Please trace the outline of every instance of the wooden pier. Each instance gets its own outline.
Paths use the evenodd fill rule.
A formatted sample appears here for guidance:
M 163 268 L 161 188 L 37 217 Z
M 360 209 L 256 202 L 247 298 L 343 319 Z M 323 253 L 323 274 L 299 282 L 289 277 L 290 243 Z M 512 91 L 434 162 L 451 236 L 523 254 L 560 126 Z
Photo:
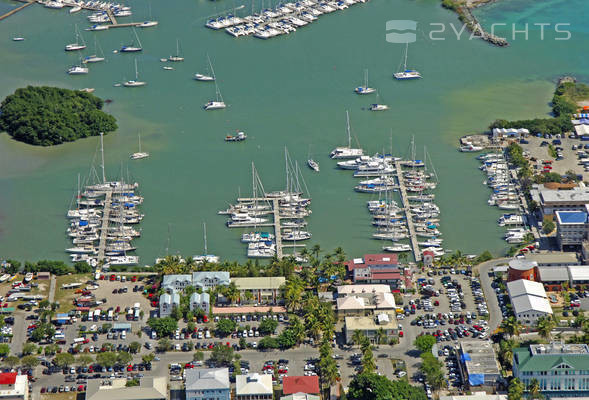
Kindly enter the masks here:
M 0 16 L 0 21 L 14 14 L 31 5 L 35 3 L 35 1 L 31 0 L 27 1 L 23 5 L 16 8 Z
M 402 163 L 399 161 L 395 161 L 395 165 L 397 177 L 399 182 L 399 189 L 401 196 L 401 200 L 403 204 L 403 208 L 405 212 L 409 236 L 410 241 L 413 252 L 414 258 L 416 262 L 421 261 L 421 252 L 418 245 L 417 238 L 411 212 L 410 205 L 407 195 L 406 188 L 404 181 L 403 173 L 402 168 Z
M 272 200 L 274 216 L 274 228 L 275 232 L 276 252 L 278 260 L 283 258 L 282 234 L 280 223 L 281 219 L 280 215 L 279 200 L 278 198 L 273 198 Z
M 112 204 L 112 190 L 105 191 L 105 199 L 102 220 L 98 251 L 98 260 L 99 262 L 105 259 L 105 252 L 107 240 L 108 232 L 109 221 Z

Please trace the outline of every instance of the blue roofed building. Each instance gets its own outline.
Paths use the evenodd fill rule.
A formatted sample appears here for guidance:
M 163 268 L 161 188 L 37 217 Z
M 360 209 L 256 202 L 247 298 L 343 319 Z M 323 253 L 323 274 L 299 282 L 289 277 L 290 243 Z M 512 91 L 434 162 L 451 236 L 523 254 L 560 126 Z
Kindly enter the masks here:
M 560 248 L 575 246 L 581 246 L 583 242 L 587 237 L 589 229 L 588 214 L 589 216 L 589 205 L 585 205 L 585 211 L 555 211 L 555 220 L 557 228 L 557 238 Z
M 459 357 L 461 364 L 460 372 L 463 376 L 464 381 L 468 387 L 487 388 L 495 388 L 501 378 L 499 366 L 492 343 L 489 340 L 483 341 L 475 339 L 473 340 L 465 340 L 460 343 L 460 353 Z

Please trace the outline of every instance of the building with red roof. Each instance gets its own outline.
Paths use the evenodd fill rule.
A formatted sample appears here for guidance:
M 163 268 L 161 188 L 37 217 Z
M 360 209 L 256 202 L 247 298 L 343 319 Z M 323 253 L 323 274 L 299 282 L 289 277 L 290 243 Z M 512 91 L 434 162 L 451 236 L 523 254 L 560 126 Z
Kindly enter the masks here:
M 345 262 L 347 271 L 354 283 L 361 284 L 386 284 L 390 286 L 392 290 L 404 288 L 404 283 L 403 274 L 398 263 L 398 259 L 396 254 L 365 254 L 363 258 L 356 258 Z
M 283 394 L 286 395 L 298 393 L 313 394 L 320 394 L 319 383 L 319 379 L 316 375 L 314 376 L 288 376 L 283 378 Z
M 25 375 L 20 375 L 15 372 L 14 373 L 0 373 L 0 399 L 7 399 L 28 400 L 28 377 Z

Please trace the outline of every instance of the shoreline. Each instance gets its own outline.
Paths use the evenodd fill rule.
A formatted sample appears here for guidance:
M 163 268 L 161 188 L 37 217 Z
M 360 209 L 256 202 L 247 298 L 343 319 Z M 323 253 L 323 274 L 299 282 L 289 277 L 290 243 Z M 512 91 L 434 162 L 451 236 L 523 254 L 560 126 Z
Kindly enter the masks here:
M 504 47 L 509 46 L 509 42 L 505 39 L 492 34 L 484 30 L 484 29 L 476 17 L 472 13 L 473 9 L 496 2 L 498 0 L 476 0 L 463 2 L 460 0 L 442 0 L 442 7 L 452 10 L 457 14 L 459 19 L 473 35 L 497 47 Z

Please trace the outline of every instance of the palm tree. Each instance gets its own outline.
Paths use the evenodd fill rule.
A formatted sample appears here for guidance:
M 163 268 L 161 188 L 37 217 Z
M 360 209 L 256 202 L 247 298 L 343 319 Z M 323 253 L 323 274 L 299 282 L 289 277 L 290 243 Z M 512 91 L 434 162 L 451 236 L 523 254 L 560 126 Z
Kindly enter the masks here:
M 360 330 L 355 330 L 352 337 L 352 341 L 355 345 L 360 346 L 364 341 L 365 336 L 364 335 Z
M 234 303 L 238 301 L 240 297 L 240 293 L 239 290 L 236 285 L 233 281 L 228 285 L 222 288 L 222 294 L 232 303 Z
M 398 260 L 403 264 L 407 262 L 408 256 L 406 253 L 400 253 L 398 256 Z
M 370 373 L 374 372 L 376 368 L 376 364 L 372 350 L 371 351 L 370 347 L 363 352 L 362 365 L 363 370 L 362 372 Z
M 321 251 L 321 249 L 320 245 L 317 244 L 312 247 L 311 252 L 316 259 L 318 259 Z
M 345 254 L 344 249 L 343 251 L 342 247 L 337 247 L 334 251 L 334 253 L 338 262 L 339 263 L 343 263 L 345 260 L 346 255 Z
M 551 331 L 556 327 L 556 323 L 552 317 L 546 316 L 547 317 L 542 317 L 537 320 L 537 324 L 536 325 L 538 332 L 538 334 L 542 337 L 546 339 L 550 339 L 551 335 Z
M 530 382 L 527 389 L 528 390 L 530 399 L 540 399 L 544 397 L 541 393 L 539 383 L 537 379 L 533 378 Z
M 386 333 L 383 328 L 379 328 L 376 333 L 376 342 L 377 344 L 381 344 L 386 341 Z
M 286 308 L 295 312 L 300 310 L 303 304 L 302 302 L 304 293 L 305 285 L 302 279 L 295 275 L 290 278 L 286 283 L 283 289 Z
M 510 335 L 511 336 L 519 336 L 521 332 L 523 326 L 522 323 L 513 316 L 511 316 L 504 320 L 502 324 L 501 325 L 504 331 Z

